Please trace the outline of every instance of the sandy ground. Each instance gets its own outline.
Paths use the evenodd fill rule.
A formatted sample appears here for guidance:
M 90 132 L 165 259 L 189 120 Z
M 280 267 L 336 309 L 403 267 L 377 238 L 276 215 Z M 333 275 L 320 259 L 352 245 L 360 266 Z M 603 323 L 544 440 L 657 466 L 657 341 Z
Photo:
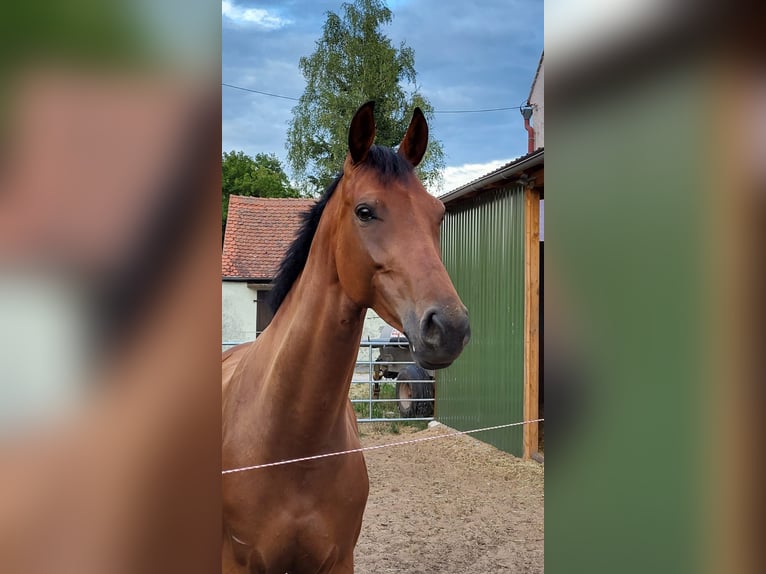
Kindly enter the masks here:
M 362 531 L 355 553 L 356 574 L 451 574 L 540 573 L 544 572 L 544 466 L 533 461 L 525 462 L 468 436 L 461 436 L 378 450 L 365 453 L 370 479 L 370 494 L 365 513 Z M 404 426 L 399 434 L 388 434 L 368 424 L 361 424 L 362 442 L 365 447 L 448 432 L 443 426 L 416 432 Z

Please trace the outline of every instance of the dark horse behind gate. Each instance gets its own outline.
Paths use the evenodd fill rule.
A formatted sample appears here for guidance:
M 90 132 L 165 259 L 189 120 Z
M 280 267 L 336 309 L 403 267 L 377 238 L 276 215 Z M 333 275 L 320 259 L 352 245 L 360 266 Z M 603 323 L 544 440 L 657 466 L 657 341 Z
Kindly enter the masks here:
M 229 469 L 352 449 L 360 447 L 355 415 L 348 397 L 366 310 L 371 307 L 387 322 L 406 334 L 415 360 L 424 368 L 437 370 L 453 363 L 470 337 L 468 315 L 440 259 L 439 228 L 444 215 L 444 204 L 426 192 L 414 171 L 427 149 L 428 127 L 423 113 L 417 107 L 398 151 L 373 144 L 375 131 L 372 101 L 357 110 L 349 129 L 347 157 L 342 172 L 304 217 L 302 227 L 283 261 L 271 295 L 275 313 L 272 323 L 254 343 L 239 346 L 224 353 L 222 366 L 223 420 L 222 468 Z M 360 533 L 369 484 L 363 454 L 356 453 L 224 475 L 222 572 L 284 574 L 353 573 L 353 549 Z M 316 333 L 334 333 L 334 337 L 316 337 Z

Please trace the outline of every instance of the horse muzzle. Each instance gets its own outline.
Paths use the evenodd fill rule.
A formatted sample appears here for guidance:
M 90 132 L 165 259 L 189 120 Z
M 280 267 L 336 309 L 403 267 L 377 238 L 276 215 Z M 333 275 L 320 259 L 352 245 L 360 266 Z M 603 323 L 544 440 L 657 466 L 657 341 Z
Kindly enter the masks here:
M 408 317 L 404 325 L 414 360 L 422 367 L 430 370 L 448 367 L 460 354 L 470 339 L 470 328 L 467 311 L 461 304 L 458 308 L 453 306 L 441 307 L 434 306 L 427 309 L 418 320 L 414 313 Z

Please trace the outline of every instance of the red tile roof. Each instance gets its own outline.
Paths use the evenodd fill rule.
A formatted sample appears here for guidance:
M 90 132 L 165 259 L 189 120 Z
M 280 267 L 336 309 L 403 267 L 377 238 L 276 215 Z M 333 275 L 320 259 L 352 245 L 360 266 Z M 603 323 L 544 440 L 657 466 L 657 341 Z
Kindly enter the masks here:
M 260 198 L 231 195 L 229 202 L 222 257 L 222 278 L 247 279 L 272 279 L 287 249 L 291 243 L 300 225 L 300 215 L 316 202 L 311 199 Z

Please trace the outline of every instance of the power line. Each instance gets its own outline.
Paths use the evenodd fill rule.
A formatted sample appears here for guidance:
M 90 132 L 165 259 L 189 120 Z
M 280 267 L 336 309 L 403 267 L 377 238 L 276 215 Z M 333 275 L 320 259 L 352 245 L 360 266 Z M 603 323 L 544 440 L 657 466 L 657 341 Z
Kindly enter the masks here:
M 438 113 L 445 114 L 473 113 L 478 113 L 500 111 L 521 109 L 522 106 L 513 106 L 509 107 L 504 107 L 492 108 L 469 110 L 434 110 L 433 113 L 438 114 Z
M 507 107 L 503 107 L 467 110 L 434 110 L 433 114 L 451 114 L 474 113 L 497 112 L 495 111 L 517 110 L 526 106 L 509 106 Z M 255 93 L 261 95 L 295 101 L 299 101 L 299 98 L 292 97 L 253 89 L 243 87 L 226 83 L 222 83 L 223 86 L 247 92 Z
M 276 94 L 243 87 L 230 84 L 226 83 L 222 83 L 222 87 L 223 86 L 248 92 L 256 93 L 262 95 L 278 98 L 290 100 L 295 101 L 299 101 L 299 99 L 293 97 Z

